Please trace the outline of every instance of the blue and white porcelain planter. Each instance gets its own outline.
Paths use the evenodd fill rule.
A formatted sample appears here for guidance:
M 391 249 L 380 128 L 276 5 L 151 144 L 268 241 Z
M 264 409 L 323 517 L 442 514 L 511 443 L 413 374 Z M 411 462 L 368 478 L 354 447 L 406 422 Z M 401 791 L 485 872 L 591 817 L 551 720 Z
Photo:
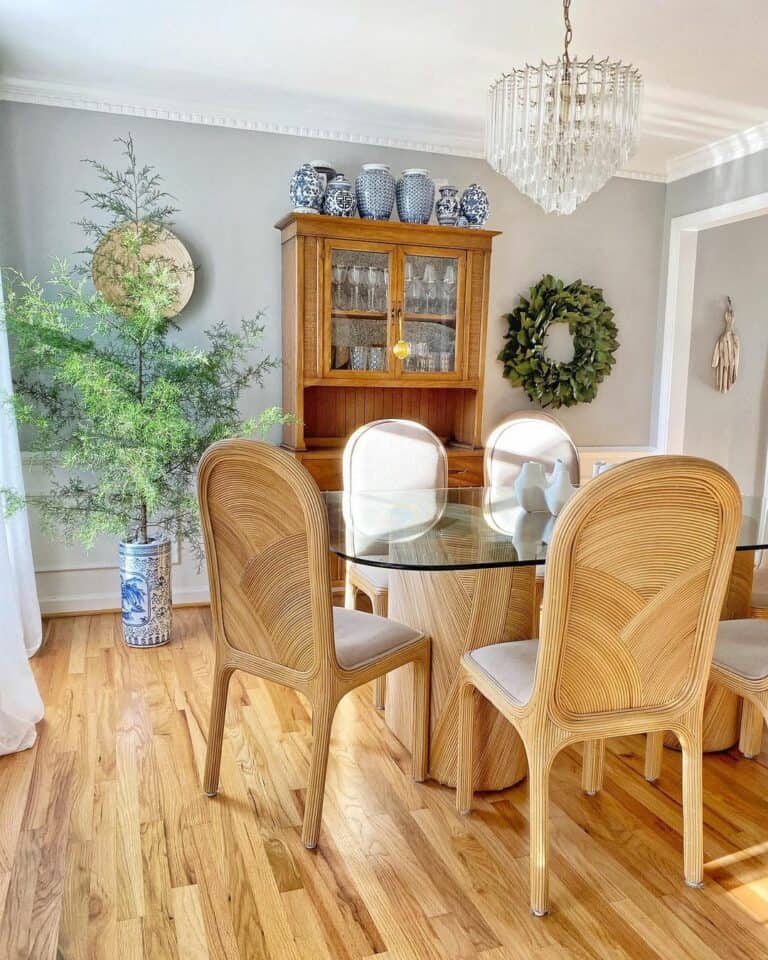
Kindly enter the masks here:
M 290 181 L 289 192 L 294 212 L 311 213 L 317 213 L 321 211 L 324 193 L 324 181 L 311 164 L 305 163 L 295 171 Z
M 487 221 L 489 213 L 489 202 L 485 190 L 474 182 L 462 193 L 460 208 L 461 215 L 466 218 L 468 226 L 475 228 L 482 228 Z
M 460 205 L 458 197 L 458 189 L 450 185 L 446 185 L 439 188 L 440 196 L 436 203 L 436 217 L 439 224 L 446 226 L 455 226 L 458 222 Z
M 172 620 L 171 576 L 171 543 L 168 537 L 159 537 L 145 544 L 123 540 L 119 545 L 119 562 L 121 585 L 122 617 L 124 640 L 127 645 L 135 647 L 153 647 L 168 643 L 171 638 Z
M 427 224 L 431 217 L 434 202 L 435 186 L 426 169 L 416 168 L 411 168 L 403 171 L 401 178 L 397 181 L 396 190 L 396 197 L 398 214 L 400 221 L 408 223 Z
M 355 189 L 358 211 L 362 219 L 389 220 L 395 203 L 396 185 L 388 165 L 375 163 L 363 164 L 362 172 L 356 179 Z
M 342 217 L 354 217 L 356 205 L 350 182 L 342 175 L 337 175 L 328 185 L 323 203 L 323 214 Z

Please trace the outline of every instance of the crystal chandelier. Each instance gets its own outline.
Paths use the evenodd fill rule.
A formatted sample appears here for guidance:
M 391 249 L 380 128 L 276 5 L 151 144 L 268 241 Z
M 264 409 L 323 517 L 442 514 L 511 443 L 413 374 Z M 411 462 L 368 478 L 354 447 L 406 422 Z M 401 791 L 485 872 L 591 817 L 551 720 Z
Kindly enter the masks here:
M 496 81 L 490 88 L 486 134 L 486 159 L 495 170 L 505 176 L 549 213 L 569 214 L 592 193 L 598 190 L 623 166 L 634 151 L 637 137 L 642 78 L 636 67 L 605 59 L 600 61 L 571 59 L 569 52 L 572 30 L 569 16 L 570 0 L 564 0 L 565 42 L 563 56 L 552 63 L 516 68 Z

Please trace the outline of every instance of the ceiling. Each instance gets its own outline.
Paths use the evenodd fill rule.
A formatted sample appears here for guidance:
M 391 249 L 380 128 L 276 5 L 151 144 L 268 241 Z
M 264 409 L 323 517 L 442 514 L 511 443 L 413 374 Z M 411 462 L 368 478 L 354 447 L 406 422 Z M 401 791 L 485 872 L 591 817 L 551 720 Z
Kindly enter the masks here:
M 513 65 L 557 57 L 563 47 L 561 0 L 388 0 L 340 0 L 325 4 L 303 0 L 130 0 L 0 0 L 0 97 L 124 112 L 481 156 L 485 94 L 490 81 Z M 639 147 L 626 173 L 669 180 L 768 145 L 768 64 L 765 53 L 768 1 L 758 0 L 572 0 L 573 53 L 633 61 L 646 79 Z

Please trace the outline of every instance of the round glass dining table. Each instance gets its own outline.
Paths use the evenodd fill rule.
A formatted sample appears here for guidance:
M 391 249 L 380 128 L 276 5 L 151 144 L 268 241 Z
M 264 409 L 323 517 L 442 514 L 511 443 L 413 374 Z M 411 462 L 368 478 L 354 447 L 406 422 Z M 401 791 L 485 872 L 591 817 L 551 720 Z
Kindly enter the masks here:
M 540 594 L 536 588 L 537 569 L 544 565 L 556 518 L 547 513 L 527 513 L 518 505 L 513 488 L 460 487 L 441 489 L 356 493 L 325 492 L 331 551 L 348 561 L 389 571 L 388 616 L 426 633 L 432 638 L 431 729 L 429 775 L 443 784 L 455 785 L 459 659 L 466 651 L 494 643 L 537 637 Z M 476 709 L 475 743 L 479 746 L 474 779 L 478 790 L 498 790 L 512 785 L 525 776 L 527 770 L 523 747 L 514 729 L 485 701 Z M 722 619 L 748 617 L 756 550 L 768 549 L 768 540 L 761 525 L 762 499 L 743 498 L 743 517 Z M 741 704 L 736 695 L 710 684 L 705 705 L 704 750 L 728 750 L 737 740 Z M 404 745 L 411 745 L 410 664 L 387 675 L 385 722 Z

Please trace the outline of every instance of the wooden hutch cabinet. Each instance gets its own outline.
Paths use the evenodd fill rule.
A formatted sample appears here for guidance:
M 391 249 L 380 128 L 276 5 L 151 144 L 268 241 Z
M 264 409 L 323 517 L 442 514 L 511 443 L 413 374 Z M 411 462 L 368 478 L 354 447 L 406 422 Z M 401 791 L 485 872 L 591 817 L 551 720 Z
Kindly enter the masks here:
M 432 429 L 447 445 L 451 485 L 482 484 L 482 395 L 491 247 L 494 231 L 291 213 L 276 225 L 282 236 L 283 409 L 297 415 L 297 422 L 284 427 L 283 446 L 297 455 L 323 489 L 340 489 L 342 448 L 350 433 L 365 422 L 388 417 L 415 419 Z M 392 351 L 399 338 L 409 343 L 410 355 L 401 361 Z

